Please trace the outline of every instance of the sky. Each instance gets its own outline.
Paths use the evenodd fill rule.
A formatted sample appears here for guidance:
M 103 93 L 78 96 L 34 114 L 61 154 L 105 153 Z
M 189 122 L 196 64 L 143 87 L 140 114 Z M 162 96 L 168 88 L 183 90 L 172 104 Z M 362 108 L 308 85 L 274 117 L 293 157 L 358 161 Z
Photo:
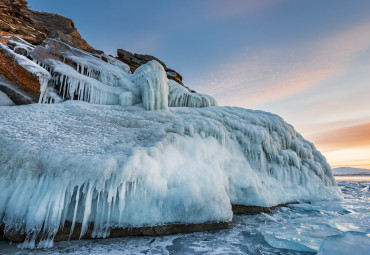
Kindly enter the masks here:
M 209 94 L 216 98 L 219 104 L 268 111 L 280 115 L 308 140 L 312 141 L 328 160 L 332 167 L 347 166 L 370 169 L 370 0 L 262 0 L 137 0 L 133 1 L 103 0 L 74 1 L 27 0 L 31 9 L 59 14 L 72 19 L 83 38 L 95 48 L 115 56 L 118 48 L 141 54 L 149 54 L 157 57 L 182 75 L 185 85 L 199 92 Z

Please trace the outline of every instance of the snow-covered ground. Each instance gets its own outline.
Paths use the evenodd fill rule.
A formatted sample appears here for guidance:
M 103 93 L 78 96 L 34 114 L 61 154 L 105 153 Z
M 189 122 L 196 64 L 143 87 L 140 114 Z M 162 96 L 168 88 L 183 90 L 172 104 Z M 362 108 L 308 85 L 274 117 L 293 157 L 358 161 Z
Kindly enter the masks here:
M 342 167 L 338 168 L 333 168 L 334 175 L 340 176 L 341 175 L 370 175 L 370 170 L 368 169 L 353 168 L 349 167 Z
M 344 195 L 344 201 L 319 202 L 308 204 L 291 205 L 277 209 L 268 214 L 248 215 L 235 215 L 228 230 L 224 230 L 159 237 L 135 237 L 64 242 L 55 243 L 54 247 L 49 249 L 21 250 L 14 243 L 9 245 L 8 241 L 0 241 L 0 248 L 1 254 L 126 254 L 249 254 L 253 255 L 294 254 L 315 254 L 318 250 L 321 255 L 343 254 L 360 255 L 368 254 L 370 247 L 370 180 L 361 182 L 343 181 L 338 183 Z

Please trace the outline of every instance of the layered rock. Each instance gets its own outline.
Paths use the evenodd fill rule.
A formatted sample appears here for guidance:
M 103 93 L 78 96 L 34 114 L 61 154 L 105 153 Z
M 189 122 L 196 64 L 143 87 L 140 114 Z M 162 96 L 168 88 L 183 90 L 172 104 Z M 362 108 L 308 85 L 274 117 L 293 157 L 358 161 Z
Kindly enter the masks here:
M 81 36 L 76 29 L 72 20 L 56 14 L 34 11 L 27 8 L 27 1 L 23 0 L 0 0 L 0 17 L 1 21 L 0 23 L 1 35 L 16 35 L 33 44 L 39 44 L 44 40 L 48 38 L 54 38 L 76 47 L 86 50 L 94 50 Z
M 8 78 L 13 83 L 18 84 L 22 90 L 30 94 L 35 97 L 39 97 L 40 91 L 40 85 L 38 77 L 33 73 L 28 70 L 23 66 L 19 64 L 16 59 L 14 54 L 13 54 L 5 47 L 0 47 L 0 74 Z M 4 92 L 8 94 L 7 91 L 2 91 Z

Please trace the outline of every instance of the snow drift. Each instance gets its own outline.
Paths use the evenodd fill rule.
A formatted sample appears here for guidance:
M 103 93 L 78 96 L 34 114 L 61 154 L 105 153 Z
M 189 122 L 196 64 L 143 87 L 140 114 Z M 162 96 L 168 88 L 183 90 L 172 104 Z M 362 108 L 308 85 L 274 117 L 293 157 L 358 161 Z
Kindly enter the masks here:
M 178 84 L 168 80 L 162 66 L 154 60 L 140 67 L 131 75 L 125 65 L 112 58 L 105 59 L 73 48 L 51 40 L 46 45 L 36 47 L 29 55 L 50 75 L 47 86 L 42 86 L 40 102 L 62 102 L 57 104 L 39 104 L 15 107 L 2 107 L 0 114 L 0 188 L 0 215 L 5 231 L 19 231 L 26 234 L 25 247 L 34 247 L 37 235 L 42 235 L 39 247 L 50 247 L 56 233 L 67 221 L 72 223 L 71 234 L 76 223 L 82 223 L 80 237 L 84 234 L 91 223 L 95 226 L 91 237 L 107 237 L 111 227 L 129 227 L 152 226 L 178 223 L 185 224 L 229 221 L 232 217 L 231 205 L 272 206 L 291 202 L 340 199 L 340 192 L 335 183 L 331 169 L 319 151 L 281 118 L 274 114 L 231 107 L 217 107 L 214 99 L 209 96 L 189 92 Z

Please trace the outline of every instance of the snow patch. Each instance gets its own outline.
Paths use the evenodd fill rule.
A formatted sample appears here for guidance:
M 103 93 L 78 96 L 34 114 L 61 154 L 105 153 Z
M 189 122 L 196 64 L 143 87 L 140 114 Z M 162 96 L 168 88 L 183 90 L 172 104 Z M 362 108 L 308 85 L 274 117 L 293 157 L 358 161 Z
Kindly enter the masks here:
M 13 106 L 15 105 L 13 101 L 4 93 L 1 90 L 0 93 L 0 106 Z

